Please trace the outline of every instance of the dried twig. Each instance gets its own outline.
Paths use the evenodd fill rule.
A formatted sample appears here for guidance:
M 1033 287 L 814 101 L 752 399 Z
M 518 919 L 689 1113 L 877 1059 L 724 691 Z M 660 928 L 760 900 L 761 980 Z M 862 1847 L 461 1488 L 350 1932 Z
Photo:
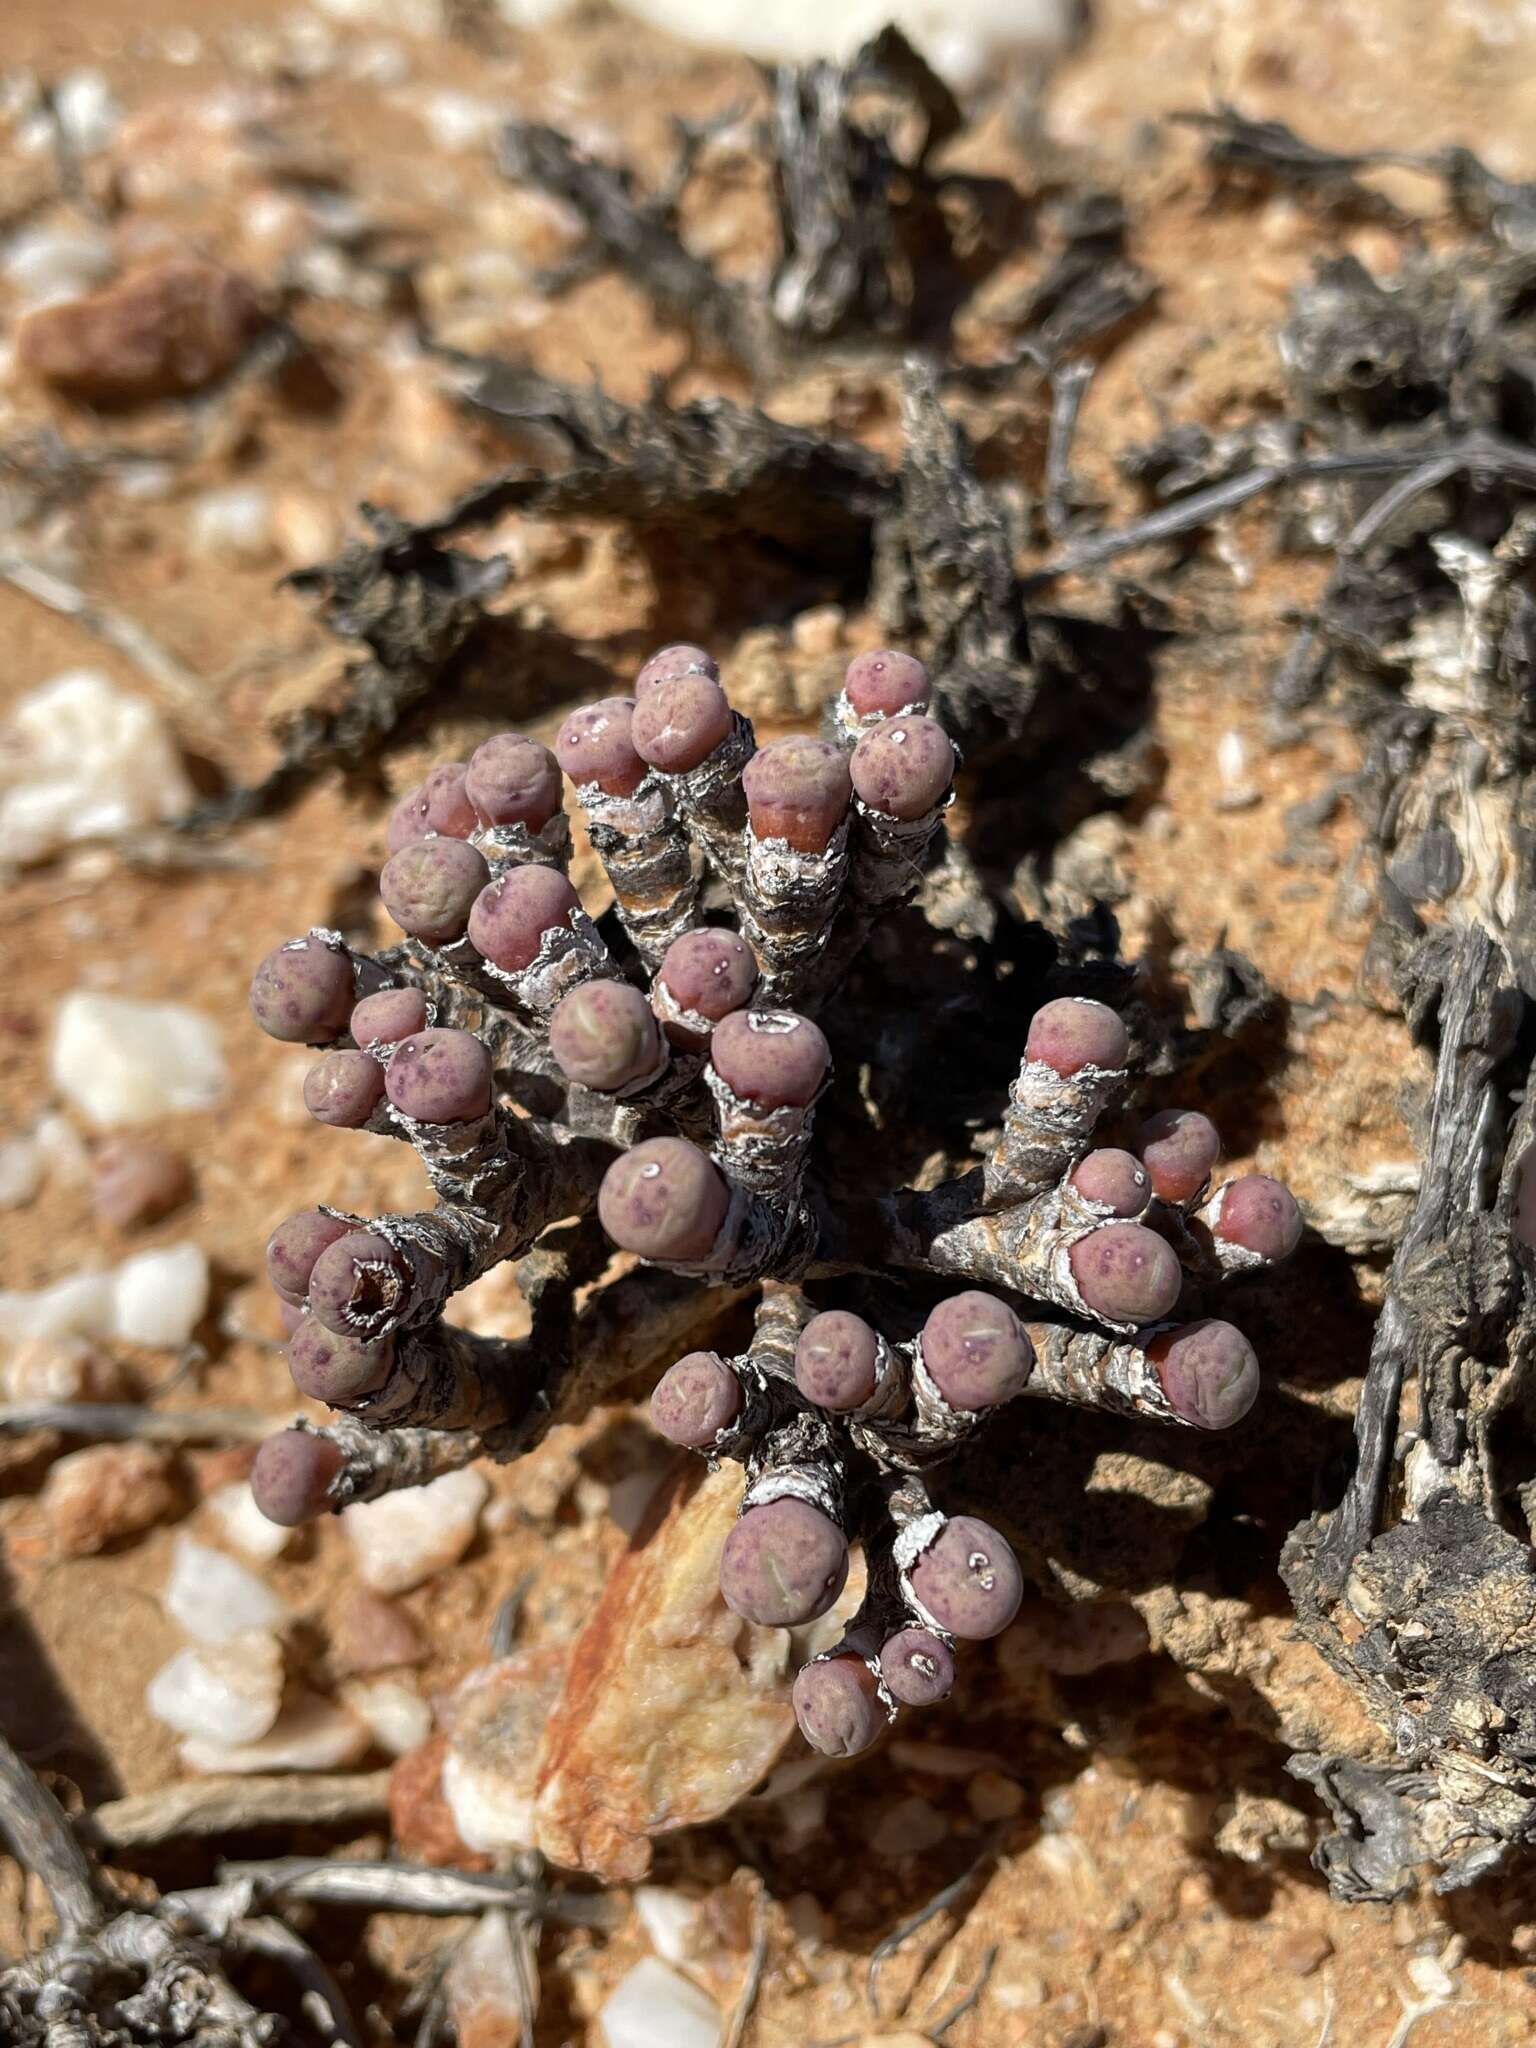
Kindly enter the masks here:
M 493 1906 L 574 1926 L 599 1927 L 614 1924 L 615 1907 L 605 1896 L 550 1889 L 539 1877 L 405 1867 L 387 1863 L 318 1858 L 292 1857 L 264 1862 L 229 1862 L 218 1867 L 222 1887 L 247 1889 L 252 1901 L 263 1902 L 281 1899 L 345 1907 L 363 1911 L 399 1911 L 438 1917 L 477 1913 Z
M 77 1818 L 76 1834 L 94 1845 L 111 1850 L 140 1849 L 187 1837 L 232 1835 L 267 1827 L 355 1825 L 371 1821 L 387 1811 L 389 1772 L 212 1778 L 186 1781 L 102 1804 Z

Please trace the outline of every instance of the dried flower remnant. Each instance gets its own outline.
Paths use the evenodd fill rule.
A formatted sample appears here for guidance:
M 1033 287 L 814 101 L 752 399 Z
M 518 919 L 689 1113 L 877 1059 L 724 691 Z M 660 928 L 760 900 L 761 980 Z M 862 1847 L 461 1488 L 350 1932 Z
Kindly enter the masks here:
M 1006 1536 L 976 1515 L 936 1507 L 928 1475 L 1010 1402 L 1044 1397 L 1210 1430 L 1237 1422 L 1257 1394 L 1258 1360 L 1238 1329 L 1205 1313 L 1205 1291 L 1293 1249 L 1301 1217 L 1286 1189 L 1259 1174 L 1211 1187 L 1220 1139 L 1195 1111 L 1154 1113 L 1125 1146 L 1098 1140 L 1131 1087 L 1132 1040 L 1114 1009 L 1074 994 L 1037 1002 L 990 1152 L 922 1190 L 873 1186 L 849 1200 L 848 1124 L 870 1108 L 833 1059 L 870 932 L 901 914 L 921 944 L 922 912 L 907 909 L 939 855 L 959 757 L 934 716 L 923 665 L 893 649 L 857 657 L 823 736 L 758 743 L 707 653 L 679 643 L 643 665 L 632 697 L 604 699 L 566 718 L 553 754 L 520 734 L 502 734 L 431 775 L 396 810 L 380 893 L 406 938 L 373 957 L 320 930 L 278 949 L 258 971 L 251 1007 L 268 1031 L 321 1050 L 306 1096 L 319 1121 L 392 1133 L 420 1151 L 438 1199 L 431 1211 L 364 1219 L 322 1206 L 288 1219 L 267 1248 L 271 1279 L 294 1322 L 289 1355 L 296 1384 L 338 1411 L 328 1430 L 298 1424 L 264 1446 L 252 1482 L 265 1510 L 284 1523 L 430 1481 L 481 1453 L 508 1458 L 653 1359 L 652 1422 L 670 1443 L 746 1467 L 746 1486 L 718 1564 L 723 1600 L 750 1627 L 800 1626 L 828 1613 L 861 1546 L 867 1575 L 858 1611 L 795 1680 L 794 1711 L 813 1746 L 846 1757 L 873 1743 L 900 1709 L 941 1701 L 953 1684 L 955 1645 L 1006 1629 L 1024 1586 Z M 509 1258 L 532 1295 L 534 1334 L 503 1343 L 444 1321 L 447 1297 Z M 573 782 L 632 946 L 609 950 L 568 877 L 561 771 Z M 756 1292 L 753 1336 L 739 1356 L 712 1347 L 719 1308 Z M 574 1299 L 599 1268 L 568 1247 L 585 1235 L 640 1262 Z M 837 1109 L 839 1158 L 822 1156 L 823 1103 Z

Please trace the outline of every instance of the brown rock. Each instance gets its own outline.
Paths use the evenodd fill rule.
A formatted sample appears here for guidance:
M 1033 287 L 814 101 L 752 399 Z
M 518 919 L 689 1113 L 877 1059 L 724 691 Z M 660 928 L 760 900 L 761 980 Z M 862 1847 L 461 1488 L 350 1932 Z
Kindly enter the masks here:
M 331 1665 L 337 1676 L 361 1676 L 420 1663 L 427 1652 L 411 1614 L 392 1601 L 359 1586 L 343 1598 L 336 1615 L 332 1639 Z
M 602 1600 L 575 1646 L 563 1695 L 547 1727 L 540 1764 L 536 1818 L 538 1847 L 555 1862 L 613 1881 L 634 1881 L 647 1874 L 654 1835 L 716 1820 L 768 1772 L 795 1727 L 789 1702 L 788 1635 L 742 1622 L 725 1607 L 718 1590 L 719 1555 L 735 1518 L 744 1479 L 733 1467 L 703 1477 L 687 1463 L 662 1488 L 647 1524 L 608 1578 Z
M 480 1870 L 490 1869 L 490 1860 L 471 1851 L 459 1835 L 441 1785 L 442 1769 L 447 1747 L 447 1736 L 439 1732 L 398 1760 L 390 1771 L 389 1806 L 394 1847 L 404 1856 L 432 1866 Z
M 22 321 L 17 332 L 17 359 L 23 369 L 67 396 L 104 408 L 124 407 L 196 392 L 231 370 L 263 318 L 252 288 L 239 277 L 199 258 L 172 257 L 158 261 L 79 299 L 39 308 Z
M 145 1137 L 122 1137 L 105 1142 L 93 1159 L 93 1207 L 97 1217 L 116 1229 L 127 1230 L 162 1218 L 184 1200 L 190 1189 L 190 1174 L 184 1157 L 166 1145 Z
M 52 1464 L 40 1502 L 57 1553 L 75 1558 L 97 1553 L 109 1544 L 148 1529 L 174 1513 L 179 1502 L 171 1475 L 172 1455 L 151 1445 L 131 1443 L 92 1446 L 60 1457 Z
M 1333 1943 L 1327 1934 L 1319 1929 L 1298 1928 L 1283 1934 L 1272 1950 L 1272 1959 L 1276 1968 L 1300 1977 L 1312 1974 L 1333 1954 Z

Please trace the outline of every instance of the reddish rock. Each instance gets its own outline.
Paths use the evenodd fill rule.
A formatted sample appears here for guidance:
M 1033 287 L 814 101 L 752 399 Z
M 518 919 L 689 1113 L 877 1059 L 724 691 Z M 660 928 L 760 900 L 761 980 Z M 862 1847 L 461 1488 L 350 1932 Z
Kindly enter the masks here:
M 437 1867 L 483 1870 L 491 1868 L 490 1858 L 474 1854 L 459 1836 L 451 1810 L 441 1788 L 442 1770 L 447 1748 L 447 1735 L 440 1733 L 396 1761 L 390 1773 L 389 1807 L 394 1848 L 406 1858 Z
M 107 1141 L 93 1159 L 93 1206 L 96 1216 L 114 1228 L 126 1231 L 161 1218 L 185 1200 L 191 1185 L 186 1159 L 169 1147 L 146 1137 L 124 1137 Z
M 178 1502 L 170 1454 L 154 1446 L 134 1442 L 92 1446 L 58 1458 L 51 1467 L 40 1501 L 56 1554 L 72 1557 L 91 1555 L 128 1536 L 139 1534 L 176 1513 Z
M 39 308 L 19 324 L 16 356 L 23 369 L 67 396 L 104 408 L 126 407 L 198 391 L 225 375 L 239 358 L 264 318 L 257 297 L 244 279 L 200 259 L 176 257 L 161 260 L 81 298 Z
M 358 1587 L 343 1599 L 336 1615 L 332 1638 L 332 1667 L 338 1676 L 363 1676 L 420 1663 L 427 1653 L 419 1631 L 409 1612 L 382 1596 Z
M 575 1644 L 564 1691 L 542 1734 L 535 1815 L 537 1845 L 553 1862 L 616 1882 L 638 1882 L 650 1868 L 653 1836 L 718 1820 L 767 1775 L 792 1734 L 788 1631 L 749 1624 L 727 1610 L 719 1592 L 720 1555 L 738 1510 L 745 1479 L 734 1467 L 704 1475 L 688 1462 L 661 1488 L 636 1542 L 611 1571 L 596 1610 Z

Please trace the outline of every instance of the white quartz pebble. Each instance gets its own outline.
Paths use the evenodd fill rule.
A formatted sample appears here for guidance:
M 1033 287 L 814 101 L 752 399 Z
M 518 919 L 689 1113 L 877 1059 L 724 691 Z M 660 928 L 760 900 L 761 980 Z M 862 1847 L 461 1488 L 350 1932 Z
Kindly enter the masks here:
M 207 1309 L 210 1273 L 205 1253 L 197 1245 L 185 1242 L 141 1252 L 124 1261 L 113 1274 L 111 1335 L 134 1343 L 171 1348 L 185 1344 Z
M 667 1963 L 681 1962 L 687 1953 L 688 1941 L 697 1916 L 697 1903 L 684 1894 L 663 1886 L 641 1885 L 633 1893 L 634 1906 L 654 1950 Z
M 294 1538 L 296 1530 L 271 1522 L 259 1509 L 248 1481 L 238 1479 L 218 1489 L 209 1497 L 208 1506 L 219 1524 L 223 1536 L 231 1545 L 256 1562 L 267 1562 L 281 1554 Z
M 163 1596 L 164 1609 L 196 1643 L 223 1643 L 247 1631 L 278 1628 L 287 1618 L 287 1609 L 261 1578 L 230 1556 L 183 1534 L 178 1537 L 173 1553 L 172 1571 Z
M 274 1636 L 255 1629 L 225 1643 L 181 1650 L 151 1678 L 145 1697 L 151 1714 L 181 1735 L 223 1743 L 248 1743 L 266 1735 L 278 1717 L 283 1685 L 281 1650 Z
M 644 1958 L 626 1974 L 598 2014 L 605 2048 L 719 2048 L 721 2025 L 717 2007 L 702 1990 L 655 1957 Z
M 194 1736 L 182 1742 L 179 1755 L 190 1769 L 207 1774 L 256 1774 L 286 1770 L 334 1770 L 356 1762 L 367 1752 L 371 1738 L 367 1726 L 347 1709 L 309 1693 L 293 1698 L 264 1737 L 248 1743 L 222 1742 Z
M 43 860 L 68 844 L 115 835 L 174 817 L 189 807 L 193 796 L 173 734 L 154 704 L 119 687 L 95 669 L 72 669 L 55 676 L 18 700 L 0 736 L 0 860 L 21 864 Z
M 352 1504 L 343 1511 L 342 1521 L 354 1548 L 363 1582 L 377 1593 L 392 1594 L 409 1591 L 459 1559 L 471 1544 L 489 1488 L 484 1475 L 470 1467 L 443 1475 L 423 1487 L 403 1489 L 372 1502 Z
M 174 1112 L 210 1109 L 225 1092 L 227 1074 L 216 1025 L 202 1013 L 179 1005 L 76 990 L 64 998 L 56 1015 L 50 1062 L 51 1078 L 61 1094 L 99 1128 L 113 1128 L 158 1120 Z
M 400 1757 L 426 1741 L 432 1733 L 433 1716 L 431 1707 L 412 1686 L 398 1678 L 384 1677 L 375 1679 L 355 1680 L 341 1689 L 342 1702 L 366 1724 L 379 1748 L 391 1756 Z
M 155 1347 L 174 1348 L 186 1343 L 207 1307 L 209 1283 L 208 1260 L 199 1246 L 184 1242 L 136 1254 L 114 1269 L 76 1273 L 35 1291 L 0 1292 L 0 1331 L 9 1342 L 74 1338 L 114 1338 Z

